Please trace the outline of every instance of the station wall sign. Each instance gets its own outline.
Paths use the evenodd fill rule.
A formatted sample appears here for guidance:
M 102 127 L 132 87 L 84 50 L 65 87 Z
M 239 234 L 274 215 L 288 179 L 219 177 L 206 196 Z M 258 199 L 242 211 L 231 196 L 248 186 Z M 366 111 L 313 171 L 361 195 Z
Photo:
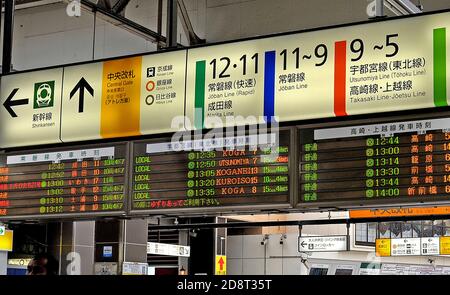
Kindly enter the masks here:
M 412 238 L 390 239 L 376 239 L 376 255 L 381 257 L 398 256 L 411 256 L 444 255 L 449 255 L 450 253 L 449 248 L 450 242 L 450 237 L 443 236 L 441 237 L 432 237 Z
M 186 257 L 190 257 L 190 246 L 177 245 L 161 243 L 148 242 L 147 245 L 147 254 L 162 255 L 173 256 Z
M 216 255 L 215 264 L 215 275 L 226 275 L 227 273 L 227 256 L 223 255 Z
M 427 207 L 407 208 L 409 207 L 403 208 L 392 208 L 378 209 L 356 210 L 349 210 L 349 214 L 350 218 L 371 218 L 390 217 L 413 216 L 449 215 L 450 215 L 450 207 L 444 206 L 442 207 Z
M 330 252 L 347 251 L 347 236 L 316 236 L 312 237 L 299 237 L 298 242 L 298 252 Z
M 11 230 L 6 230 L 4 235 L 0 236 L 0 251 L 6 251 L 11 252 L 13 249 L 13 231 Z
M 391 256 L 416 256 L 421 255 L 421 239 L 419 238 L 413 238 L 411 239 L 391 239 Z
M 171 128 L 172 118 L 184 115 L 184 99 L 186 51 L 175 51 L 161 54 L 155 54 L 68 67 L 64 68 L 64 84 L 62 112 L 61 141 L 68 142 L 83 140 L 134 136 L 178 131 L 183 125 Z
M 0 92 L 0 144 L 1 148 L 23 146 L 32 144 L 36 145 L 56 143 L 59 143 L 61 99 L 62 81 L 63 68 L 55 69 L 17 74 L 5 76 L 1 77 Z
M 188 50 L 186 113 L 195 128 L 212 128 L 214 121 L 207 119 L 220 118 L 226 125 L 239 124 L 245 121 L 225 122 L 226 116 L 266 116 L 278 116 L 280 121 L 288 121 L 425 108 L 449 106 L 448 70 L 450 61 L 448 49 L 449 39 L 450 13 L 438 14 L 344 27 L 284 35 L 196 48 Z
M 0 93 L 0 147 L 5 148 L 66 142 L 134 136 L 179 131 L 184 129 L 184 114 L 186 50 L 181 50 L 157 54 L 153 54 L 64 67 L 53 69 L 7 75 L 2 77 Z M 172 120 L 176 117 L 180 117 L 179 124 L 172 128 Z
M 123 262 L 122 267 L 122 275 L 147 275 L 148 271 L 148 265 L 147 263 L 127 262 Z

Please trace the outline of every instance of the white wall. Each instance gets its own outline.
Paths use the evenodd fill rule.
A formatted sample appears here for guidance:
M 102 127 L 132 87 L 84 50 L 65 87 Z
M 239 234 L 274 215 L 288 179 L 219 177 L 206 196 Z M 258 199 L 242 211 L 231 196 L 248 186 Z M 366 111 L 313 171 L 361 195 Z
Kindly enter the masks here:
M 20 70 L 57 65 L 137 53 L 152 51 L 156 50 L 156 45 L 121 28 L 115 26 L 97 17 L 94 40 L 94 17 L 92 13 L 83 10 L 80 17 L 68 17 L 66 13 L 66 6 L 61 3 L 34 8 L 18 10 L 15 16 L 13 46 L 13 69 Z M 95 50 L 92 49 L 95 39 Z
M 374 0 L 255 0 L 185 0 L 195 29 L 201 36 L 205 36 L 208 42 L 214 42 L 267 34 L 333 25 L 365 20 L 369 19 L 366 12 L 367 5 Z M 450 3 L 446 0 L 422 0 L 426 12 L 450 7 Z M 386 10 L 386 15 L 394 15 Z M 135 2 L 143 2 L 143 0 Z

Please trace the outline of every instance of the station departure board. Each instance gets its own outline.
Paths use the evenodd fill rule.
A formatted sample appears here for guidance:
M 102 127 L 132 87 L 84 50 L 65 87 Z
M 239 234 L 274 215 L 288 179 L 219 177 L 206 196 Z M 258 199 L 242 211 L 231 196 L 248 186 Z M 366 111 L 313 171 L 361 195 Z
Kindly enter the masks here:
M 281 130 L 274 145 L 272 134 L 262 136 L 268 138 L 266 147 L 256 149 L 254 143 L 258 140 L 255 136 L 227 137 L 211 140 L 206 139 L 181 142 L 178 147 L 170 142 L 141 142 L 134 145 L 134 155 L 132 195 L 132 213 L 153 212 L 157 210 L 200 211 L 213 208 L 219 211 L 225 208 L 234 207 L 242 207 L 252 210 L 256 210 L 258 205 L 273 208 L 280 206 L 288 207 L 290 203 L 289 174 L 290 130 Z
M 450 201 L 450 118 L 435 119 L 331 128 L 299 129 L 300 162 L 299 203 L 296 207 L 307 206 L 328 205 L 322 207 L 352 207 L 370 204 L 390 205 L 395 204 Z
M 114 215 L 126 212 L 125 201 L 126 164 L 127 144 L 116 144 L 116 145 L 82 148 L 53 149 L 47 152 L 25 152 L 21 154 L 5 154 L 0 157 L 0 219 L 8 219 L 33 217 L 38 218 L 60 217 L 64 216 L 79 217 L 97 215 Z

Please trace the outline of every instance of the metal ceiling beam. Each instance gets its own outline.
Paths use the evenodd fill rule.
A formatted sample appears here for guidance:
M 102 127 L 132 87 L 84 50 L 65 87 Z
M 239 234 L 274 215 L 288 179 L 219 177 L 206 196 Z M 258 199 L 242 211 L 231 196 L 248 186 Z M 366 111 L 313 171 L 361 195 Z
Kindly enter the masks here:
M 409 0 L 395 0 L 395 2 L 396 2 L 404 8 L 407 12 L 411 14 L 415 14 L 422 13 L 422 10 Z
M 177 28 L 178 20 L 177 13 L 178 9 L 177 8 L 177 0 L 167 0 L 167 12 L 166 33 L 167 40 L 166 43 L 166 47 L 168 48 L 173 47 L 177 47 Z
M 111 5 L 110 0 L 98 0 L 96 5 L 98 6 L 96 7 L 100 7 L 103 8 L 107 10 L 111 10 Z
M 232 221 L 228 221 L 228 223 L 191 223 L 167 225 L 148 225 L 148 232 L 166 230 L 210 229 L 219 228 L 242 228 L 263 227 L 286 226 L 330 225 L 345 224 L 371 223 L 390 222 L 401 222 L 425 220 L 445 220 L 450 219 L 450 215 L 425 215 L 423 216 L 412 216 L 390 217 L 366 218 L 352 218 L 330 219 L 306 220 L 267 221 L 257 222 L 248 222 L 240 221 L 236 222 Z
M 384 14 L 384 0 L 376 0 L 375 5 L 375 9 L 376 17 L 382 17 L 386 16 Z
M 12 48 L 13 44 L 14 22 L 15 0 L 5 0 L 4 26 L 3 45 L 2 69 L 2 73 L 5 74 L 11 72 L 12 68 Z
M 423 11 L 413 3 L 409 0 L 385 0 L 385 1 L 384 5 L 391 11 L 398 16 L 401 15 L 406 15 L 422 13 Z
M 131 0 L 118 0 L 112 7 L 111 9 L 113 13 L 122 15 L 124 17 L 125 9 Z
M 189 15 L 185 5 L 184 0 L 179 0 L 177 1 L 178 5 L 178 8 L 180 12 L 180 17 L 182 25 L 186 35 L 187 35 L 189 43 L 189 45 L 203 44 L 207 41 L 206 40 L 199 37 L 195 32 L 189 17 Z
M 119 15 L 115 14 L 111 11 L 97 5 L 96 4 L 86 0 L 80 0 L 83 8 L 99 14 L 104 17 L 107 21 L 132 33 L 152 42 L 157 43 L 160 45 L 165 46 L 167 38 L 158 33 L 132 21 L 129 19 Z M 183 46 L 182 44 L 178 44 L 179 46 Z

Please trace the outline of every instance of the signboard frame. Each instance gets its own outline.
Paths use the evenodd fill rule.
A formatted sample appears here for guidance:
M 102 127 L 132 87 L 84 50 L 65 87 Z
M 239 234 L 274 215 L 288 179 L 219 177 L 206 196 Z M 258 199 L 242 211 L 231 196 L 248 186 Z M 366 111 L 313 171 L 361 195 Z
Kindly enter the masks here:
M 4 235 L 0 236 L 0 252 L 4 251 L 8 252 L 12 252 L 13 250 L 14 232 L 13 230 L 6 230 Z
M 186 257 L 186 258 L 190 257 L 191 251 L 191 250 L 190 246 L 185 245 L 169 244 L 165 243 L 147 242 L 147 255 L 172 256 L 170 257 Z M 167 252 L 168 253 L 154 253 L 149 249 L 156 246 L 160 247 L 164 247 Z M 175 248 L 178 250 L 178 253 L 173 253 L 173 254 L 170 253 L 170 249 L 174 249 Z M 183 254 L 179 253 L 179 252 L 182 249 L 183 252 L 187 251 L 187 254 L 183 253 Z
M 63 150 L 68 150 L 91 149 L 108 147 L 123 146 L 125 151 L 124 156 L 125 161 L 124 168 L 124 191 L 123 210 L 117 211 L 93 212 L 58 213 L 54 214 L 30 215 L 4 216 L 0 216 L 0 221 L 36 220 L 53 220 L 57 219 L 64 220 L 83 220 L 90 219 L 90 220 L 103 217 L 116 217 L 118 218 L 127 216 L 128 206 L 127 196 L 129 193 L 129 181 L 128 181 L 130 170 L 130 149 L 131 143 L 124 141 L 114 141 L 109 143 L 103 142 L 104 143 L 88 144 L 84 143 L 78 145 L 74 144 L 58 146 L 54 146 L 45 150 L 45 152 L 57 152 Z M 19 155 L 38 153 L 42 153 L 43 149 L 21 149 L 20 151 L 8 152 L 0 154 L 0 156 L 5 157 Z
M 171 48 L 162 52 L 153 52 L 133 54 L 116 57 L 100 59 L 92 61 L 78 62 L 57 65 L 8 73 L 2 76 L 7 76 L 54 69 L 84 65 L 117 60 L 135 57 L 143 57 L 156 54 L 163 54 L 167 52 L 172 52 L 185 51 L 186 57 L 188 60 L 189 51 L 198 49 L 199 48 L 205 48 L 229 44 L 238 44 L 242 42 L 260 40 L 286 36 L 293 36 L 299 34 L 314 32 L 319 32 L 334 29 L 356 27 L 362 25 L 375 25 L 378 23 L 390 23 L 402 20 L 406 20 L 442 14 L 449 13 L 450 9 L 444 9 L 442 10 L 426 12 L 420 14 L 391 17 L 393 18 L 368 20 L 343 24 L 319 27 L 293 31 L 250 37 L 234 40 L 229 40 L 215 43 L 203 44 L 197 46 L 185 48 Z M 414 110 L 420 110 L 443 109 L 442 107 L 430 106 L 431 107 L 417 108 L 412 107 L 409 111 Z M 320 118 L 340 118 L 336 116 L 326 116 Z M 296 120 L 289 120 L 283 122 L 297 122 L 301 119 Z M 186 89 L 184 99 L 186 104 Z M 380 112 L 377 114 L 384 114 L 388 112 Z M 27 146 L 35 146 L 34 144 L 24 145 Z M 184 111 L 184 115 L 186 115 L 186 108 Z M 59 140 L 61 141 L 61 131 Z
M 318 252 L 322 253 L 341 252 L 346 252 L 350 250 L 351 249 L 348 249 L 349 236 L 347 235 L 337 235 L 317 236 L 303 236 L 299 235 L 297 242 L 298 248 L 299 249 L 297 249 L 299 253 L 313 253 Z M 301 250 L 301 239 L 316 238 L 336 238 L 338 237 L 344 237 L 345 239 L 346 249 L 344 250 L 320 250 L 316 251 L 312 250 Z
M 137 275 L 144 276 L 148 275 L 148 263 L 132 262 L 124 261 L 122 264 L 121 275 Z M 127 272 L 125 271 L 129 269 L 132 270 L 132 271 L 136 269 L 136 268 L 140 268 L 145 269 L 145 273 L 137 273 Z
M 128 216 L 133 217 L 141 216 L 158 215 L 163 214 L 169 216 L 192 216 L 200 214 L 205 215 L 212 215 L 232 213 L 240 213 L 238 214 L 252 213 L 264 211 L 284 212 L 293 209 L 293 202 L 295 193 L 296 171 L 297 167 L 296 156 L 297 153 L 295 144 L 296 136 L 295 127 L 291 126 L 292 127 L 279 127 L 278 132 L 286 131 L 290 133 L 289 140 L 289 152 L 288 173 L 289 181 L 288 179 L 289 192 L 288 201 L 285 203 L 254 205 L 244 205 L 228 206 L 206 207 L 183 208 L 163 209 L 151 209 L 133 210 L 132 208 L 133 196 L 132 198 L 133 191 L 132 187 L 133 181 L 131 177 L 129 182 L 130 196 L 128 202 Z M 156 138 L 133 141 L 130 150 L 130 172 L 133 176 L 134 154 L 134 149 L 135 145 L 144 143 L 146 144 L 166 142 L 170 142 L 171 137 L 167 137 L 163 138 Z
M 379 123 L 391 123 L 396 122 L 411 121 L 446 118 L 450 117 L 450 111 L 448 109 L 444 110 L 436 110 L 432 112 L 424 110 L 421 112 L 405 114 L 405 111 L 399 112 L 392 112 L 380 114 L 372 114 L 364 119 L 359 116 L 356 118 L 348 118 L 344 121 L 325 121 L 321 123 L 314 123 L 297 125 L 297 137 L 298 159 L 297 163 L 298 167 L 298 174 L 295 180 L 298 184 L 294 202 L 294 207 L 296 211 L 305 212 L 310 212 L 324 210 L 350 210 L 379 208 L 400 208 L 405 207 L 444 206 L 450 204 L 450 195 L 448 200 L 442 200 L 442 197 L 433 197 L 425 194 L 426 199 L 418 201 L 419 196 L 414 197 L 414 200 L 406 201 L 404 197 L 403 200 L 395 200 L 395 197 L 388 199 L 381 198 L 335 201 L 325 201 L 305 202 L 301 200 L 301 195 L 300 176 L 301 178 L 300 148 L 303 143 L 300 137 L 300 130 L 311 129 L 334 128 L 376 124 Z
M 443 249 L 446 242 L 450 237 L 448 236 L 441 236 L 437 237 L 426 237 L 404 238 L 397 238 L 393 239 L 385 238 L 380 238 L 376 239 L 375 254 L 376 252 L 377 257 L 398 257 L 413 256 L 417 257 L 424 256 L 435 256 L 448 255 L 448 247 Z M 411 253 L 407 253 L 403 254 L 393 253 L 394 251 L 398 251 L 396 246 L 401 245 L 404 244 L 406 249 L 403 250 L 407 251 L 408 249 L 411 251 L 415 250 L 419 252 L 417 254 Z M 433 253 L 428 253 L 429 245 L 434 245 L 438 248 L 430 248 L 433 249 Z M 417 249 L 411 246 L 406 248 L 407 242 L 408 240 L 410 245 L 417 244 Z M 384 247 L 380 249 L 381 245 Z

